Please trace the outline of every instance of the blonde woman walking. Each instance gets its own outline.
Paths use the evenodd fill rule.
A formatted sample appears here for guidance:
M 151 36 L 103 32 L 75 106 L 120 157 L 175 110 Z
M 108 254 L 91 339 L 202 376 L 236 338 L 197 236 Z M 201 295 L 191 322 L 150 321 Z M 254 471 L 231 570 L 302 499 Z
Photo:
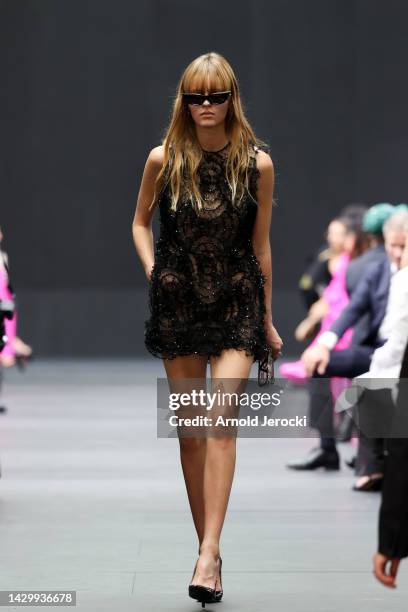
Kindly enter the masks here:
M 270 234 L 274 181 L 273 163 L 264 143 L 257 139 L 243 112 L 237 80 L 228 60 L 213 51 L 196 58 L 183 72 L 175 95 L 170 123 L 161 145 L 152 149 L 145 164 L 133 224 L 134 243 L 149 282 L 150 317 L 145 324 L 145 346 L 151 354 L 162 359 L 172 391 L 177 387 L 177 380 L 205 380 L 208 361 L 213 379 L 247 379 L 253 363 L 261 358 L 269 348 L 275 358 L 281 350 L 282 341 L 272 322 L 272 285 Z M 199 554 L 188 590 L 190 596 L 204 604 L 219 601 L 223 593 L 221 577 L 220 537 L 232 485 L 236 456 L 236 440 L 234 436 L 183 437 L 179 435 L 181 462 L 190 506 L 199 544 Z M 160 210 L 160 237 L 154 246 L 151 223 L 155 206 Z

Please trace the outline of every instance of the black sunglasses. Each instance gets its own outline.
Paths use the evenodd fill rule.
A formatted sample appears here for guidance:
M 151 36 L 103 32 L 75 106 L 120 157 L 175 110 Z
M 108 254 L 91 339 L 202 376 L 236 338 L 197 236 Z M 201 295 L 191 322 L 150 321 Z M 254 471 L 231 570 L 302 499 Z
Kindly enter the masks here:
M 229 91 L 217 92 L 211 93 L 207 95 L 198 93 L 182 93 L 183 99 L 187 104 L 196 105 L 202 105 L 206 99 L 212 104 L 216 104 L 215 105 L 224 103 L 229 97 L 232 91 L 228 90 Z

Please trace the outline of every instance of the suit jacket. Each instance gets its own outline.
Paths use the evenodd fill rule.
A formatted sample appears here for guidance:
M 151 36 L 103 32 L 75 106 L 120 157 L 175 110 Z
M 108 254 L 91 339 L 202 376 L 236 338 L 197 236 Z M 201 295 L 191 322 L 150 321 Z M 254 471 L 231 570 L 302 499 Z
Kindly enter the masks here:
M 332 325 L 330 329 L 340 338 L 349 327 L 354 327 L 359 320 L 369 312 L 369 320 L 364 337 L 359 338 L 359 344 L 368 344 L 375 347 L 382 345 L 384 341 L 378 338 L 378 331 L 386 312 L 390 286 L 391 272 L 391 264 L 388 257 L 384 256 L 383 258 L 368 265 L 365 272 L 353 293 L 349 303 L 338 318 Z
M 386 439 L 388 455 L 386 459 L 382 498 L 379 516 L 379 552 L 391 558 L 401 558 L 408 557 L 408 437 Z M 400 387 L 397 403 L 397 412 L 404 423 L 406 433 L 408 420 L 408 344 L 407 344 L 399 377 L 404 380 Z
M 353 294 L 367 267 L 370 263 L 380 262 L 387 257 L 384 245 L 382 244 L 365 251 L 362 255 L 351 260 L 347 268 L 346 275 L 346 285 L 347 291 L 350 296 Z
M 350 261 L 346 273 L 346 288 L 350 297 L 352 296 L 366 270 L 368 265 L 374 262 L 379 262 L 387 257 L 383 243 L 368 250 L 358 257 Z M 363 314 L 353 327 L 352 345 L 362 345 L 370 333 L 370 312 Z

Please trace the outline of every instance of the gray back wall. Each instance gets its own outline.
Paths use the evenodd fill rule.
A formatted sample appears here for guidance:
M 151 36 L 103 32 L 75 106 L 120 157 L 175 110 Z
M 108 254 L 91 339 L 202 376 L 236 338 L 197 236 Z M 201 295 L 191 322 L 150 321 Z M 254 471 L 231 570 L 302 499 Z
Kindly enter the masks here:
M 3 0 L 0 4 L 0 65 L 2 77 L 1 117 L 0 218 L 19 301 L 19 331 L 42 355 L 146 355 L 143 343 L 143 322 L 147 315 L 147 282 L 132 244 L 131 225 L 141 175 L 149 150 L 159 143 L 168 120 L 175 87 L 183 68 L 196 56 L 212 49 L 226 55 L 237 74 L 247 115 L 258 135 L 270 143 L 277 175 L 276 200 L 271 238 L 274 262 L 274 317 L 289 352 L 298 348 L 292 339 L 293 327 L 304 312 L 296 287 L 306 256 L 320 244 L 326 223 L 349 201 L 407 201 L 405 159 L 408 142 L 405 100 L 408 88 L 403 64 L 408 50 L 406 31 L 408 4 L 402 0 L 237 0 L 206 4 L 195 0 L 41 0 Z M 157 239 L 157 211 L 153 225 Z

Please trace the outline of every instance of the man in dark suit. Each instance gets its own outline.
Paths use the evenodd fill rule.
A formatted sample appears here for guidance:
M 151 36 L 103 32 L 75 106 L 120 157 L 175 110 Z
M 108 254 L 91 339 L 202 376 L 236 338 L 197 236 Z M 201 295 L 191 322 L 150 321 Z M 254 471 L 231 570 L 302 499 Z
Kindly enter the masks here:
M 360 256 L 351 260 L 346 272 L 346 286 L 349 297 L 353 294 L 355 289 L 369 264 L 384 257 L 384 244 L 383 227 L 385 222 L 390 216 L 396 212 L 396 208 L 391 203 L 380 203 L 372 206 L 365 212 L 362 222 L 362 229 L 370 239 L 371 247 Z
M 400 376 L 401 380 L 397 402 L 398 429 L 405 437 L 387 439 L 387 453 L 382 494 L 382 501 L 379 516 L 379 533 L 378 552 L 373 556 L 374 574 L 379 581 L 386 586 L 392 588 L 397 587 L 395 582 L 400 562 L 402 558 L 408 557 L 408 439 L 407 435 L 408 413 L 408 344 L 404 356 Z
M 321 467 L 338 471 L 340 464 L 334 434 L 333 409 L 330 385 L 330 377 L 336 376 L 353 378 L 369 370 L 371 358 L 375 349 L 382 345 L 385 341 L 380 329 L 386 313 L 391 277 L 399 269 L 406 238 L 405 227 L 408 213 L 401 212 L 391 216 L 384 225 L 385 250 L 383 255 L 369 265 L 354 292 L 348 305 L 337 320 L 332 325 L 330 330 L 323 333 L 316 344 L 306 350 L 301 357 L 308 375 L 312 377 L 310 381 L 310 425 L 320 432 L 320 448 L 313 448 L 306 458 L 288 463 L 287 467 L 298 470 L 311 470 Z M 347 329 L 355 326 L 367 313 L 369 318 L 364 335 L 360 333 L 357 341 L 353 338 L 351 348 L 337 351 L 332 350 Z

